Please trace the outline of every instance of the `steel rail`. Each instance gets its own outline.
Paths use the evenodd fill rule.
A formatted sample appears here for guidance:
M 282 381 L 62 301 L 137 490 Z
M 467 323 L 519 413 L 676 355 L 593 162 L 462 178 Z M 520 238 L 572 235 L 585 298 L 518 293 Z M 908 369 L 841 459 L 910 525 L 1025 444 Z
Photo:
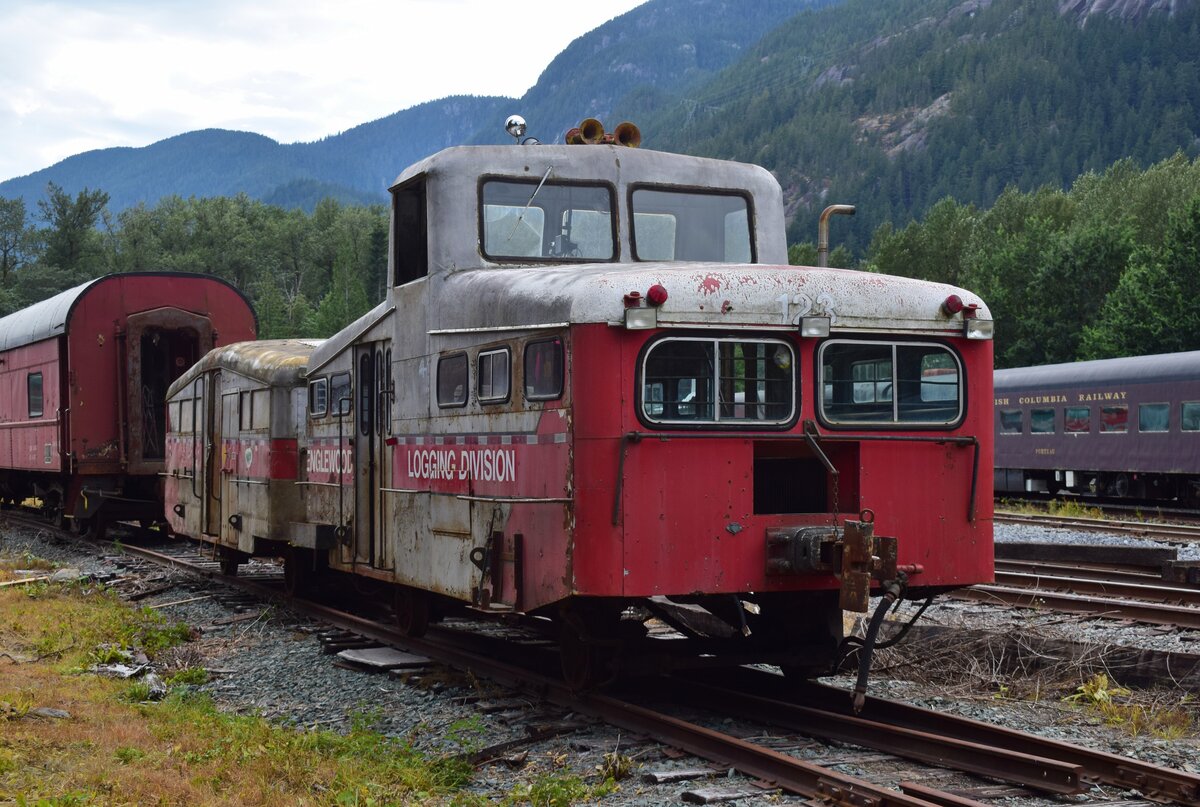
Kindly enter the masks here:
M 877 723 L 904 727 L 923 732 L 962 739 L 996 748 L 1003 748 L 1081 766 L 1083 780 L 1125 788 L 1135 788 L 1153 800 L 1193 807 L 1200 807 L 1200 775 L 1156 766 L 1149 763 L 963 717 L 869 696 L 861 713 Z M 846 690 L 814 682 L 800 684 L 778 675 L 748 668 L 739 668 L 733 679 L 738 688 L 820 709 L 846 714 L 851 714 L 850 693 Z
M 1144 566 L 1142 571 L 1129 567 L 1090 565 L 1082 565 L 1033 560 L 1020 560 L 995 558 L 995 571 L 1030 574 L 1053 575 L 1082 579 L 1122 583 L 1143 583 L 1153 585 L 1160 584 L 1164 581 L 1161 572 Z
M 1087 789 L 1081 783 L 1082 767 L 1017 751 L 991 747 L 981 743 L 893 725 L 825 709 L 790 703 L 685 679 L 677 676 L 661 694 L 668 697 L 683 697 L 706 706 L 808 735 L 862 746 L 925 763 L 995 778 L 1052 794 L 1075 795 Z
M 996 511 L 993 517 L 995 522 L 1070 529 L 1081 531 L 1114 533 L 1132 535 L 1159 542 L 1200 541 L 1200 526 L 1159 524 L 1144 522 L 1084 518 L 1018 514 Z
M 1063 591 L 1075 594 L 1111 598 L 1120 598 L 1146 602 L 1200 607 L 1200 590 L 1170 586 L 1162 583 L 1126 582 L 1069 575 L 1059 575 L 1004 571 L 997 569 L 995 573 L 995 584 L 1009 587 L 1027 589 Z
M 1019 607 L 1044 608 L 1055 611 L 1082 614 L 1111 619 L 1126 619 L 1149 624 L 1176 626 L 1200 630 L 1200 609 L 1184 606 L 1176 606 L 1154 603 L 1141 603 L 1033 589 L 1027 589 L 988 585 L 978 585 L 953 591 L 946 595 L 955 599 L 964 599 L 994 604 L 999 603 Z

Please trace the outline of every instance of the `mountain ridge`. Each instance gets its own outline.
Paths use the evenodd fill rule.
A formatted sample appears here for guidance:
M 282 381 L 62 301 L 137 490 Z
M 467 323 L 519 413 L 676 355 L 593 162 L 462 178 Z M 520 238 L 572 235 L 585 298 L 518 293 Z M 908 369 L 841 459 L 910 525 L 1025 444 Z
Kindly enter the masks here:
M 837 225 L 847 244 L 860 252 L 882 221 L 906 222 L 943 196 L 986 205 L 1007 186 L 1067 185 L 1079 174 L 1129 156 L 1146 165 L 1177 152 L 1200 154 L 1200 66 L 1192 52 L 1200 30 L 1195 0 L 893 0 L 762 0 L 751 8 L 726 0 L 652 0 L 576 39 L 556 57 L 522 98 L 459 96 L 431 101 L 308 143 L 282 145 L 260 135 L 211 129 L 177 135 L 141 149 L 108 149 L 77 155 L 33 174 L 0 183 L 0 196 L 24 196 L 31 207 L 51 180 L 73 193 L 85 186 L 108 191 L 112 210 L 170 195 L 191 196 L 243 193 L 284 206 L 311 209 L 323 194 L 352 203 L 386 202 L 385 188 L 406 165 L 449 144 L 513 142 L 501 130 L 505 115 L 518 112 L 530 122 L 530 134 L 550 143 L 585 116 L 598 116 L 611 126 L 623 117 L 640 123 L 648 147 L 761 163 L 773 171 L 783 185 L 793 241 L 811 240 L 820 207 L 836 200 L 859 204 L 859 216 Z

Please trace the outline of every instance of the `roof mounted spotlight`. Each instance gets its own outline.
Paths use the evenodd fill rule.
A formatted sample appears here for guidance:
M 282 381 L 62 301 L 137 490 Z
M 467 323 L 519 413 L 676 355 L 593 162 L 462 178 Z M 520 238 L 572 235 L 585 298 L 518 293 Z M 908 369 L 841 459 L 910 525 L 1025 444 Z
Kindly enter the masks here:
M 519 140 L 526 133 L 526 122 L 524 118 L 518 115 L 510 115 L 505 122 L 505 129 L 509 135 Z
M 527 127 L 525 119 L 518 115 L 510 115 L 505 122 L 505 128 L 509 135 L 518 141 L 522 145 L 537 145 L 541 142 L 533 137 L 524 137 Z

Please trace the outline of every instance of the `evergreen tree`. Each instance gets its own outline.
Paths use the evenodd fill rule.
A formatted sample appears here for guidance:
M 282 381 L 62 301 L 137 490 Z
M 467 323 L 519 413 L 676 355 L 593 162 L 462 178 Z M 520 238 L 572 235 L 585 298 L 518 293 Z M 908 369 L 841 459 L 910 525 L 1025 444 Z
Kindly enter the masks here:
M 1095 323 L 1085 328 L 1083 336 L 1083 358 L 1102 358 L 1200 349 L 1200 309 L 1191 304 L 1192 294 L 1200 285 L 1200 196 L 1196 196 L 1184 210 L 1172 213 L 1166 237 L 1160 246 L 1148 245 L 1139 250 L 1105 302 Z

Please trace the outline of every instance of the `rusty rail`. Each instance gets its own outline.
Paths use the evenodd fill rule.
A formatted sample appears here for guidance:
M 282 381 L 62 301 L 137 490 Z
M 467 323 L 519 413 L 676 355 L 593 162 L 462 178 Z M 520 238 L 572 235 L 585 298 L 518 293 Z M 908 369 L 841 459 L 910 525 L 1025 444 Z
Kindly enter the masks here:
M 1079 595 L 1136 600 L 1140 602 L 1185 605 L 1195 608 L 1200 607 L 1200 590 L 1171 586 L 1166 584 L 1141 581 L 1135 582 L 1104 577 L 1077 575 L 1070 571 L 1059 574 L 1035 573 L 1010 571 L 997 568 L 995 575 L 995 584 L 1013 588 L 1061 591 Z
M 1086 789 L 1081 783 L 1081 766 L 940 734 L 888 724 L 827 709 L 801 705 L 683 679 L 677 678 L 670 681 L 658 695 L 683 699 L 728 713 L 774 725 L 811 736 L 855 744 L 929 764 L 992 777 L 1048 793 L 1070 795 L 1081 793 Z M 838 697 L 846 698 L 846 694 L 839 691 Z
M 1194 807 L 1200 807 L 1200 775 L 1155 766 L 1139 760 L 1079 746 L 962 717 L 868 696 L 863 714 L 876 723 L 903 727 L 923 732 L 967 740 L 993 747 L 1017 751 L 1080 766 L 1083 780 L 1138 790 L 1153 800 Z M 735 680 L 738 690 L 747 690 L 816 708 L 846 714 L 850 711 L 848 691 L 816 683 L 800 684 L 766 672 L 744 668 L 738 671 Z
M 1065 593 L 1042 589 L 1020 588 L 992 585 L 979 585 L 953 591 L 947 595 L 952 598 L 1019 607 L 1039 608 L 1111 619 L 1131 620 L 1148 624 L 1177 626 L 1200 630 L 1200 610 L 1193 606 L 1179 606 L 1159 603 L 1141 602 Z
M 1163 580 L 1162 572 L 1145 567 L 1140 569 L 1113 565 L 1085 565 L 1032 560 L 1020 560 L 996 558 L 995 569 L 997 573 L 1004 572 L 1018 573 L 1030 575 L 1042 575 L 1061 576 L 1084 580 L 1093 580 L 1117 583 L 1142 583 L 1152 585 L 1161 585 Z

